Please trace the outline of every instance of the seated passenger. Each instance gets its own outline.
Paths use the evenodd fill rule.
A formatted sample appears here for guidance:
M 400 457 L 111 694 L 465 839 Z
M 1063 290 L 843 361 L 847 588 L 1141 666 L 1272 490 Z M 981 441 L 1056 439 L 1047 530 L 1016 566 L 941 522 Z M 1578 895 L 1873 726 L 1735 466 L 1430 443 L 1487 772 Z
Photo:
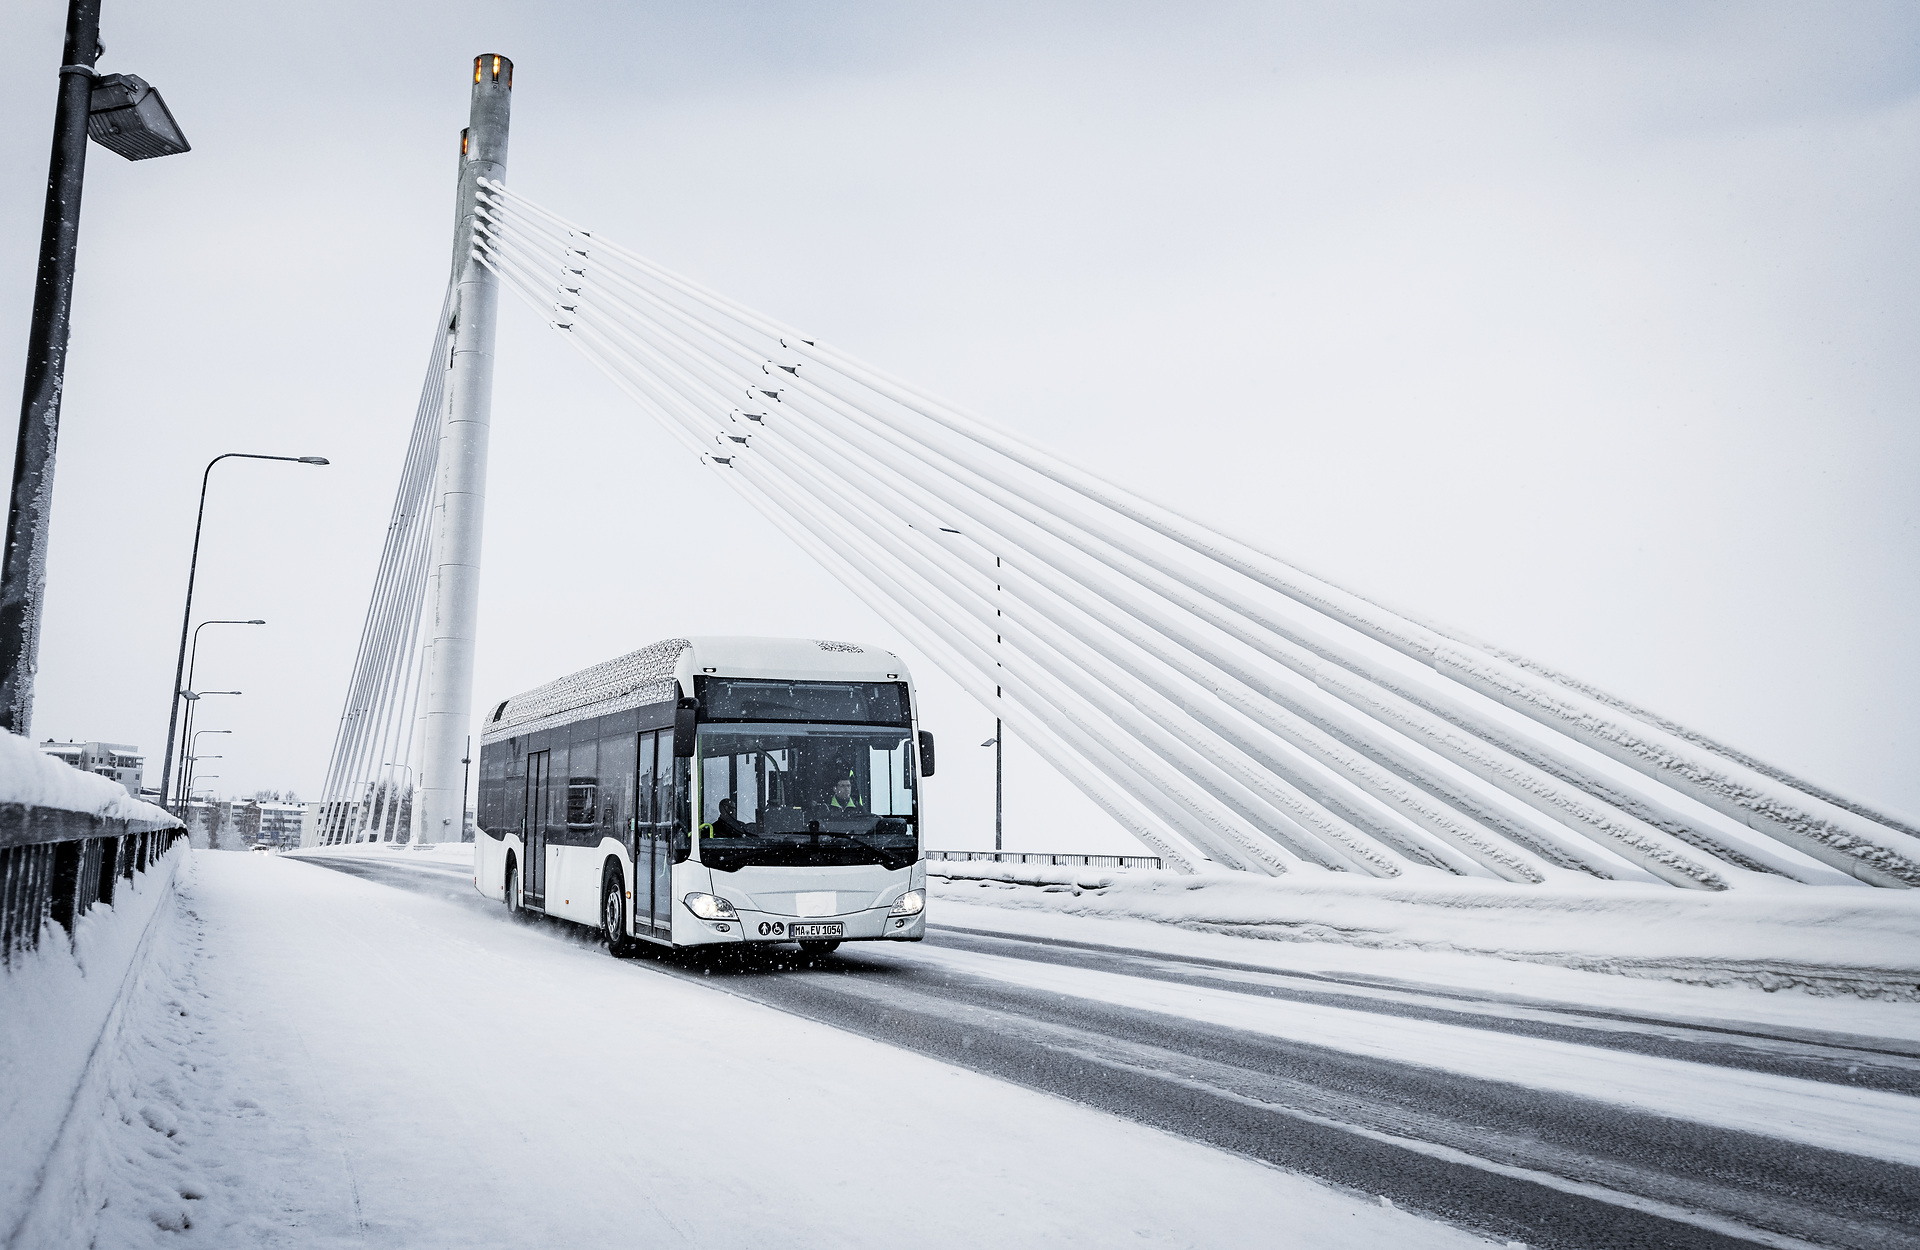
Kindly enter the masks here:
M 721 799 L 718 805 L 719 813 L 715 820 L 701 826 L 701 834 L 703 838 L 755 836 L 754 831 L 736 818 L 737 805 L 733 798 Z

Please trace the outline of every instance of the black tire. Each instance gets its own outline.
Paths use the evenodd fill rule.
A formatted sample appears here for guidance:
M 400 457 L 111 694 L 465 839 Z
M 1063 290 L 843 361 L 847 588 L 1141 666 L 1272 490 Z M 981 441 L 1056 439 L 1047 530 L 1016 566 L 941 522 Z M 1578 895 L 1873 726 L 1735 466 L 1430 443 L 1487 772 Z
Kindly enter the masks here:
M 601 911 L 601 929 L 610 953 L 617 958 L 629 957 L 636 948 L 636 941 L 625 934 L 625 896 L 622 877 L 618 869 L 609 869 L 604 875 Z
M 516 918 L 520 916 L 522 911 L 519 898 L 517 865 L 513 859 L 509 856 L 504 885 L 504 901 L 510 916 Z
M 818 956 L 830 954 L 842 943 L 838 940 L 800 940 L 799 945 L 804 954 Z

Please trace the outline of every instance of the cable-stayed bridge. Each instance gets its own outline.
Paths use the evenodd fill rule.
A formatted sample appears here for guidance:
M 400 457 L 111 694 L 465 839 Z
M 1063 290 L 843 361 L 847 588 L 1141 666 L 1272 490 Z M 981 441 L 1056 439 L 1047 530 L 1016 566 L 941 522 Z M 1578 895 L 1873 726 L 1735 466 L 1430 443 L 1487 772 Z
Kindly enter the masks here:
M 456 838 L 464 802 L 495 299 L 503 286 L 660 424 L 726 488 L 800 546 L 1122 826 L 1179 869 L 1228 868 L 1274 876 L 1305 867 L 1385 878 L 1478 877 L 1531 886 L 1617 879 L 1720 891 L 1754 881 L 1897 887 L 1920 885 L 1920 830 L 1542 665 L 1390 610 L 1076 465 L 803 332 L 709 290 L 505 184 L 510 62 L 476 61 L 474 125 L 465 141 L 454 271 L 441 314 L 329 775 L 324 840 Z
M 655 262 L 505 182 L 509 61 L 476 58 L 453 257 L 330 768 L 323 833 L 327 848 L 188 857 L 172 817 L 1 734 L 9 798 L 0 850 L 0 1080 L 12 1166 L 0 1166 L 0 1246 L 332 1243 L 376 1245 L 752 1241 L 804 1246 L 1152 1241 L 1321 1246 L 1920 1247 L 1920 897 L 1852 888 L 1920 882 L 1915 829 L 1538 664 L 1393 611 L 1068 460 Z M 473 684 L 497 304 L 560 335 L 724 489 L 803 549 L 1134 836 L 1192 875 L 934 862 L 876 785 L 854 800 L 855 766 L 908 794 L 918 746 L 908 683 L 818 677 L 860 647 L 790 642 L 778 700 L 719 689 L 768 684 L 763 665 L 672 639 L 488 708 L 486 836 L 458 846 L 475 755 Z M 810 779 L 834 797 L 796 804 L 811 743 L 839 741 Z M 983 1201 L 928 1202 L 927 1175 Z

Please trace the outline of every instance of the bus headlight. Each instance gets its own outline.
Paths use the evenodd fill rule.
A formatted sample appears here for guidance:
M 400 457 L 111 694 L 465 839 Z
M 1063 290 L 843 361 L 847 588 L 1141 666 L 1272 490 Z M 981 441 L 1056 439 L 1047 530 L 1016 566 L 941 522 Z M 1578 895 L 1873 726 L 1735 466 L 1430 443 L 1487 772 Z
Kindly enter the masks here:
M 695 892 L 685 896 L 683 901 L 687 907 L 695 916 L 707 920 L 729 920 L 736 919 L 737 915 L 733 906 L 728 900 L 710 894 Z
M 889 916 L 910 916 L 920 914 L 924 908 L 924 893 L 919 890 L 908 890 L 893 904 Z

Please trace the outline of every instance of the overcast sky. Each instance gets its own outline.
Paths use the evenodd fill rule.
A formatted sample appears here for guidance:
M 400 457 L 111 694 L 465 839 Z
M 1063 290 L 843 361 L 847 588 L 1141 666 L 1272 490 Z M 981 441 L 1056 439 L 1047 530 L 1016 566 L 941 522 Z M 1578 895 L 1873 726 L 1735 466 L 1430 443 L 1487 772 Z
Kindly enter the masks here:
M 329 469 L 227 462 L 214 474 L 196 617 L 267 617 L 268 628 L 206 631 L 200 685 L 246 690 L 201 720 L 225 729 L 217 788 L 319 790 L 447 273 L 455 165 L 472 55 L 499 51 L 517 61 L 509 182 L 568 216 L 1353 588 L 1524 652 L 1858 798 L 1919 813 L 1920 401 L 1920 10 L 1909 4 L 1124 4 L 336 3 L 247 6 L 105 0 L 103 70 L 136 72 L 161 88 L 195 151 L 138 165 L 91 149 L 34 734 L 134 742 L 159 757 L 200 468 L 223 450 L 328 456 Z M 503 303 L 476 706 L 666 635 L 783 632 L 900 645 L 893 633 L 734 499 L 521 306 Z M 0 80 L 0 362 L 23 362 L 64 4 L 19 0 L 0 12 L 11 72 Z M 990 718 L 920 663 L 927 721 L 943 745 L 929 828 L 936 845 L 991 844 Z M 1015 746 L 1010 759 L 1009 844 L 1034 850 L 1122 845 Z

